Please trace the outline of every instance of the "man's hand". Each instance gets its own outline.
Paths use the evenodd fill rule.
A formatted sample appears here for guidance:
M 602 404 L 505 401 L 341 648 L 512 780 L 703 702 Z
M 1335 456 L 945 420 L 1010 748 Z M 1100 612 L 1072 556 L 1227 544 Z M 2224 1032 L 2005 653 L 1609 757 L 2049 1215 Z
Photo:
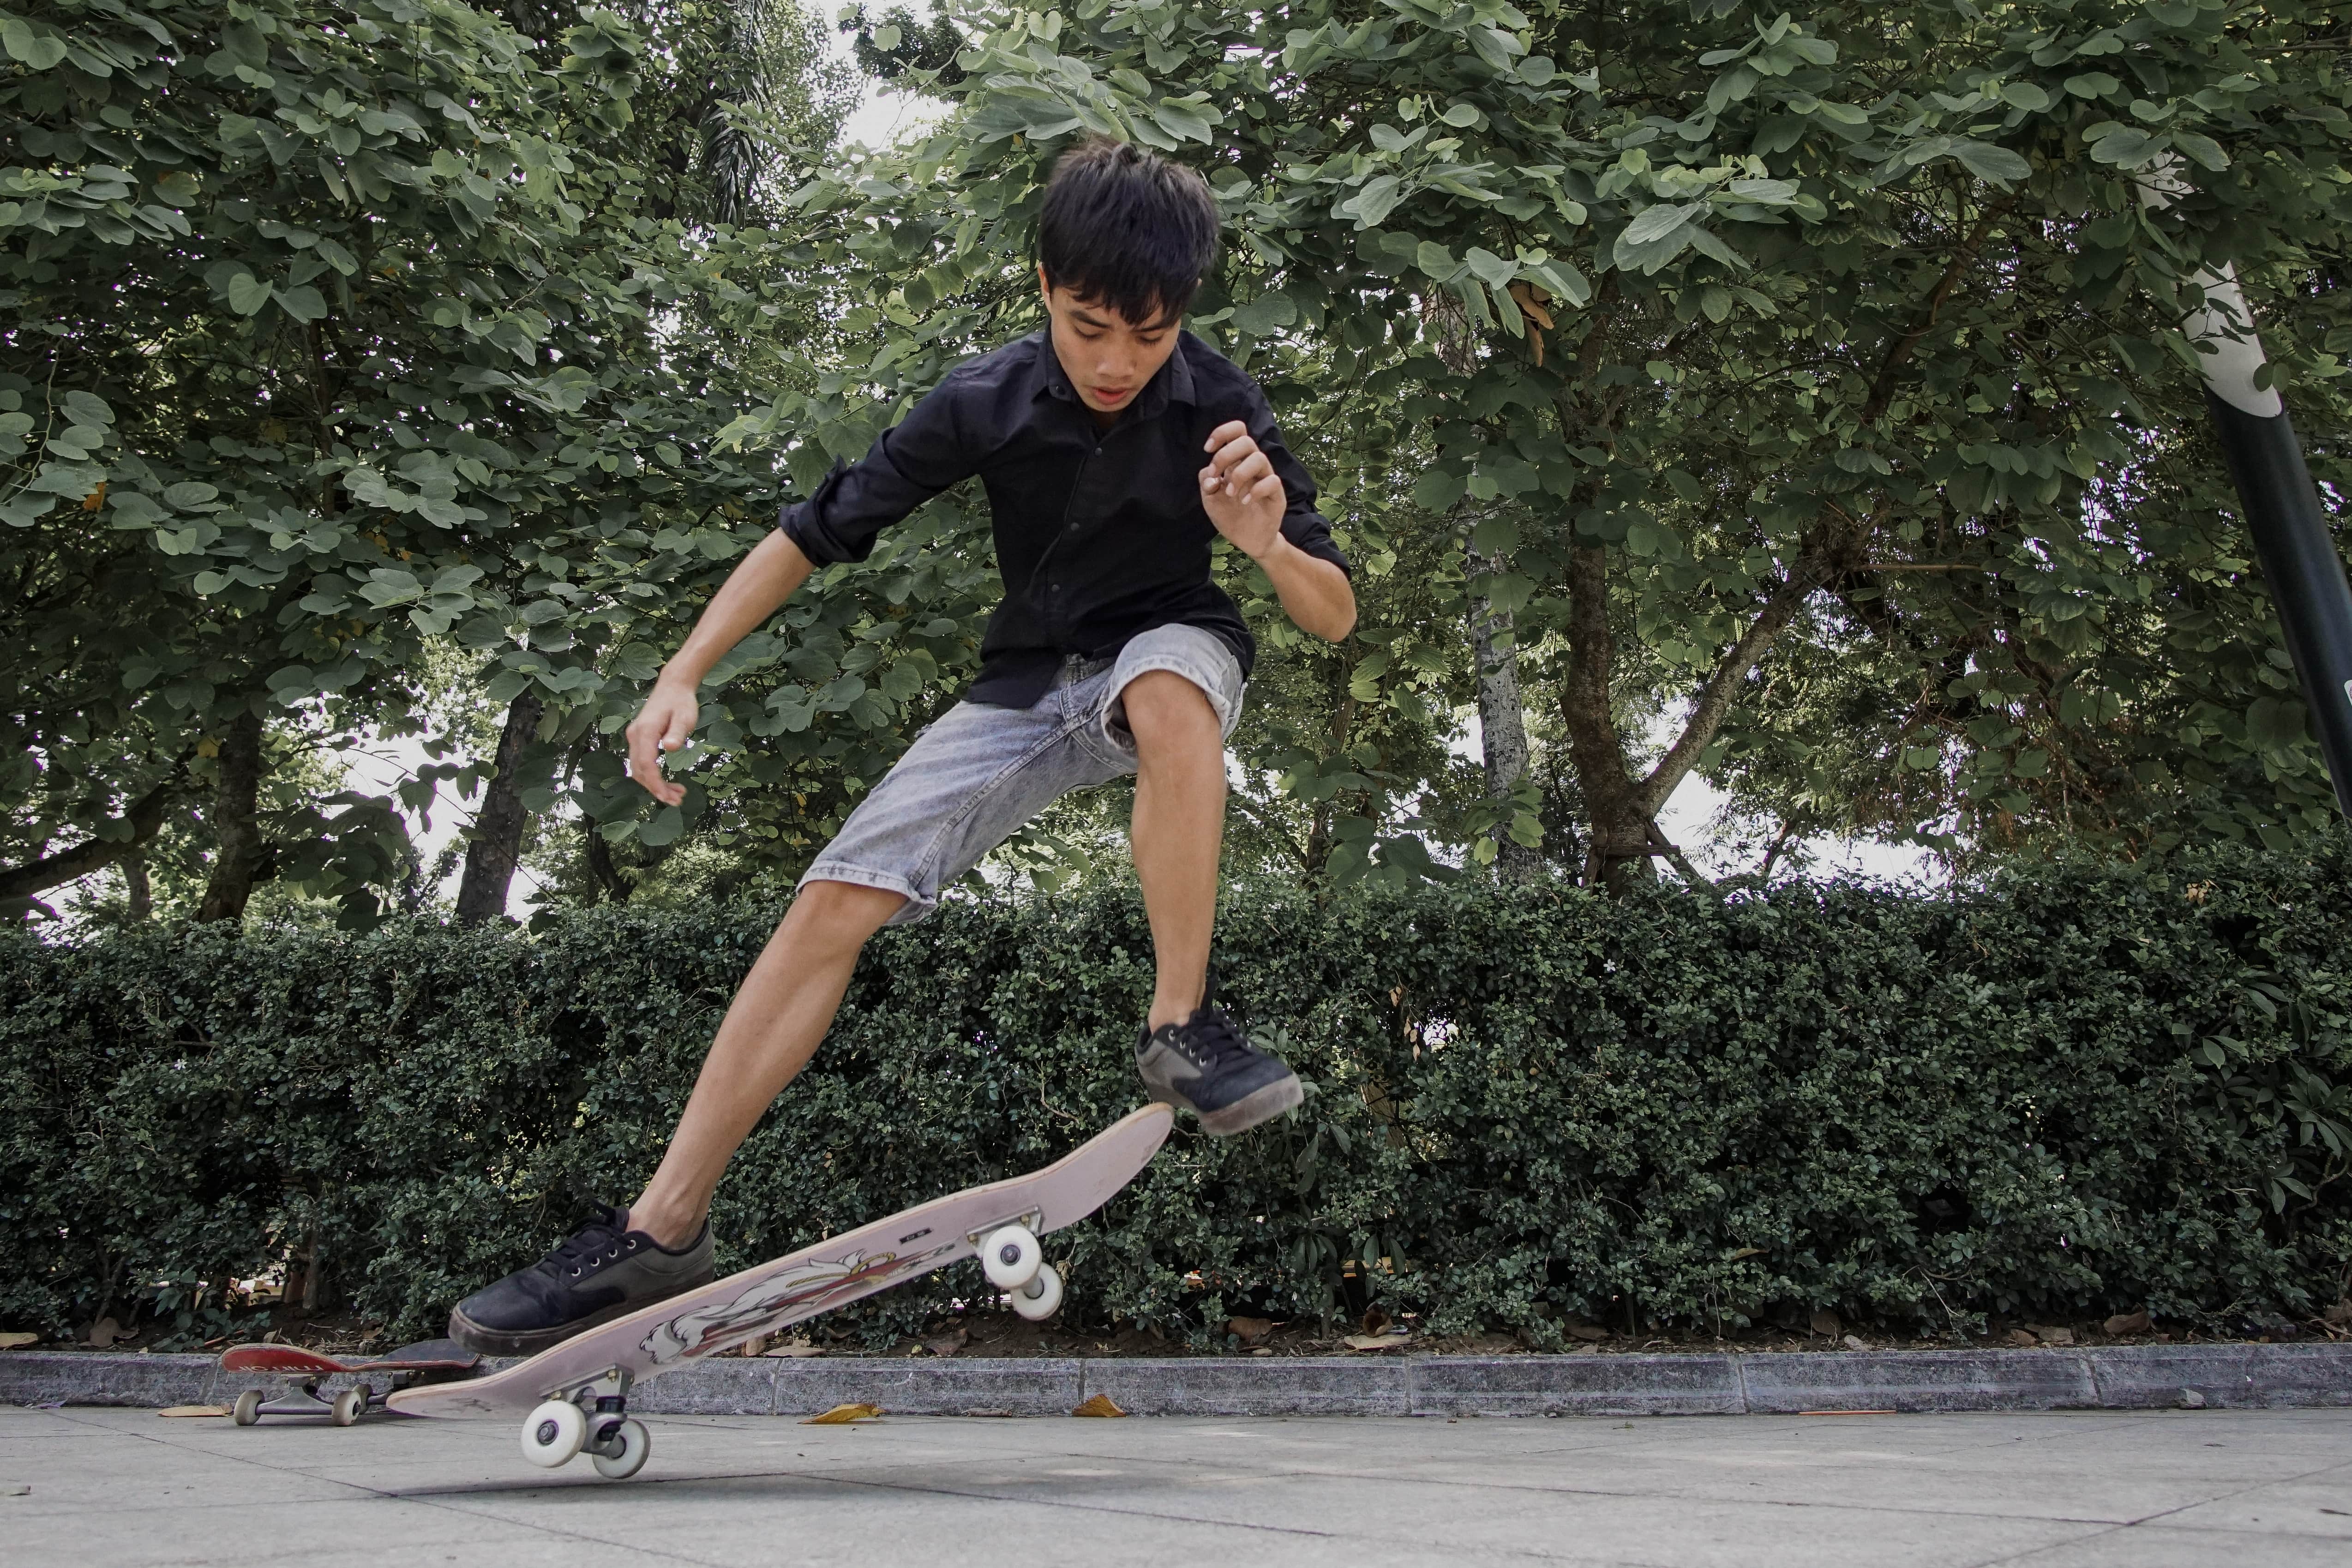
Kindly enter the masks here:
M 1286 493 L 1281 480 L 1242 422 L 1236 419 L 1217 426 L 1204 444 L 1212 458 L 1200 475 L 1202 505 L 1218 531 L 1253 560 L 1263 558 L 1281 542 L 1280 524 L 1286 508 Z
M 694 687 L 665 680 L 658 683 L 625 731 L 629 745 L 629 772 L 631 778 L 664 805 L 677 805 L 685 798 L 684 785 L 663 777 L 662 754 L 684 747 L 698 719 L 698 706 Z

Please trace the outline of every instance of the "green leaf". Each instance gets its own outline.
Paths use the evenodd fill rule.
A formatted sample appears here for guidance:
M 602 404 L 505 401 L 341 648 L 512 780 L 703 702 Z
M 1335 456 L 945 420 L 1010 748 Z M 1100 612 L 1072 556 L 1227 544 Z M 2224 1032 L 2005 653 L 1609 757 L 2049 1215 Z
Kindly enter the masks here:
M 2070 77 L 2064 85 L 2067 91 L 2076 97 L 2094 100 L 2115 94 L 2121 90 L 2122 84 L 2118 79 L 2105 72 L 2095 71 Z
M 231 309 L 240 315 L 248 316 L 255 315 L 268 303 L 273 292 L 270 285 L 255 278 L 251 273 L 240 270 L 229 278 L 226 287 L 226 297 Z
M 1467 251 L 1465 259 L 1470 269 L 1491 288 L 1496 289 L 1504 289 L 1518 273 L 1515 264 L 1481 247 L 1475 247 Z
M 1432 468 L 1423 471 L 1414 482 L 1412 493 L 1414 504 L 1430 512 L 1443 512 L 1451 508 L 1464 494 L 1466 483 L 1464 476 L 1443 469 Z
M 1972 173 L 1989 182 L 2001 185 L 2028 177 L 2032 168 L 2027 160 L 2011 150 L 1989 143 L 1969 140 L 1955 140 L 1951 154 Z
M 276 290 L 275 295 L 283 310 L 296 320 L 306 323 L 321 319 L 327 314 L 327 306 L 322 295 L 315 287 L 303 286 L 289 289 Z
M 1237 308 L 1231 319 L 1235 329 L 1255 337 L 1263 336 L 1295 322 L 1298 317 L 1297 304 L 1286 293 L 1273 290 Z
M 1451 280 L 1462 269 L 1447 247 L 1434 241 L 1423 241 L 1417 247 L 1414 255 L 1415 265 L 1426 275 L 1441 283 Z
M 67 41 L 51 34 L 37 34 L 23 19 L 9 17 L 0 23 L 0 44 L 10 57 L 36 71 L 45 71 L 64 61 L 68 53 Z
M 1458 128 L 1466 128 L 1475 124 L 1481 117 L 1480 112 L 1475 107 L 1465 102 L 1456 102 L 1449 107 L 1439 118 L 1447 125 Z
M 93 394 L 75 388 L 65 393 L 60 399 L 60 405 L 70 421 L 75 425 L 104 426 L 113 425 L 116 416 L 107 403 Z

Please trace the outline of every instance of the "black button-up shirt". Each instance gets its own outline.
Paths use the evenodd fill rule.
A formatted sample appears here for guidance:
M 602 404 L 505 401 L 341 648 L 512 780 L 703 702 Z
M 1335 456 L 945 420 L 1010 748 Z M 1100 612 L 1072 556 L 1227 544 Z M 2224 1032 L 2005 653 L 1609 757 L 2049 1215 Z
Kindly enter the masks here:
M 957 366 L 855 466 L 837 465 L 807 500 L 784 508 L 778 523 L 814 563 L 865 560 L 880 531 L 942 490 L 976 473 L 985 485 L 1005 595 L 983 637 L 982 673 L 965 696 L 975 702 L 1026 709 L 1046 693 L 1066 657 L 1108 658 L 1140 633 L 1172 623 L 1202 626 L 1228 642 L 1247 674 L 1256 648 L 1234 600 L 1210 581 L 1211 546 L 1218 536 L 1202 503 L 1198 481 L 1209 433 L 1228 420 L 1242 420 L 1282 480 L 1288 502 L 1281 531 L 1298 548 L 1348 569 L 1315 505 L 1316 487 L 1282 442 L 1263 393 L 1244 371 L 1190 332 L 1113 426 L 1102 428 L 1070 383 L 1043 331 Z

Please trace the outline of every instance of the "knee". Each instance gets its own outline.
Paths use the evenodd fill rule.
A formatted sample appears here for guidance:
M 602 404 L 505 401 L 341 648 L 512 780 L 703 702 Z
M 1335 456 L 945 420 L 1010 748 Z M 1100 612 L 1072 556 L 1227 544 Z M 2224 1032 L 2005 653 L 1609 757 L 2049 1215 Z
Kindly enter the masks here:
M 818 879 L 798 889 L 783 925 L 794 929 L 804 938 L 857 947 L 882 927 L 908 900 L 893 891 L 845 882 Z
M 1140 748 L 1149 749 L 1157 743 L 1180 742 L 1216 736 L 1218 726 L 1216 715 L 1205 694 L 1191 680 L 1170 670 L 1150 670 L 1132 679 L 1120 694 L 1129 728 Z

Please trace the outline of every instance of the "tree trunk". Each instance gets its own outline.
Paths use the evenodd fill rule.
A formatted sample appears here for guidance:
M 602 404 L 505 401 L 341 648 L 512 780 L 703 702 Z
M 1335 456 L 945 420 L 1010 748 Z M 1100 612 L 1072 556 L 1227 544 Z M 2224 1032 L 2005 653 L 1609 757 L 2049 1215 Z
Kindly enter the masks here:
M 495 758 L 495 771 L 488 782 L 469 842 L 456 908 L 459 923 L 474 926 L 505 915 L 511 879 L 520 858 L 523 836 L 530 815 L 521 803 L 522 763 L 543 716 L 543 704 L 535 690 L 526 689 L 511 700 Z
M 270 853 L 262 837 L 257 818 L 258 786 L 264 772 L 262 718 L 248 703 L 231 722 L 221 744 L 219 782 L 210 815 L 216 856 L 196 918 L 197 922 L 240 921 L 256 883 L 267 879 Z
M 1515 841 L 1507 831 L 1514 810 L 1511 795 L 1528 773 L 1529 755 L 1517 670 L 1513 619 L 1509 612 L 1497 612 L 1474 586 L 1480 578 L 1500 570 L 1502 563 L 1465 546 L 1466 578 L 1473 585 L 1468 616 L 1477 669 L 1476 686 L 1484 763 L 1490 796 L 1505 817 L 1493 832 L 1497 848 L 1496 866 L 1498 877 L 1505 881 L 1527 881 L 1538 876 L 1542 860 L 1538 851 Z
M 608 900 L 617 905 L 628 902 L 632 886 L 614 864 L 608 841 L 604 838 L 598 824 L 592 819 L 583 819 L 585 860 L 593 881 Z
M 1649 816 L 1641 806 L 1637 785 L 1628 771 L 1615 725 L 1611 699 L 1614 638 L 1608 622 L 1607 557 L 1602 546 L 1579 544 L 1571 548 L 1569 574 L 1571 663 L 1562 693 L 1562 716 L 1592 830 L 1584 870 L 1587 884 L 1619 893 L 1652 878 Z
M 152 918 L 152 909 L 151 882 L 143 857 L 134 854 L 126 857 L 120 862 L 125 878 L 127 895 L 127 918 L 133 922 L 144 922 Z

